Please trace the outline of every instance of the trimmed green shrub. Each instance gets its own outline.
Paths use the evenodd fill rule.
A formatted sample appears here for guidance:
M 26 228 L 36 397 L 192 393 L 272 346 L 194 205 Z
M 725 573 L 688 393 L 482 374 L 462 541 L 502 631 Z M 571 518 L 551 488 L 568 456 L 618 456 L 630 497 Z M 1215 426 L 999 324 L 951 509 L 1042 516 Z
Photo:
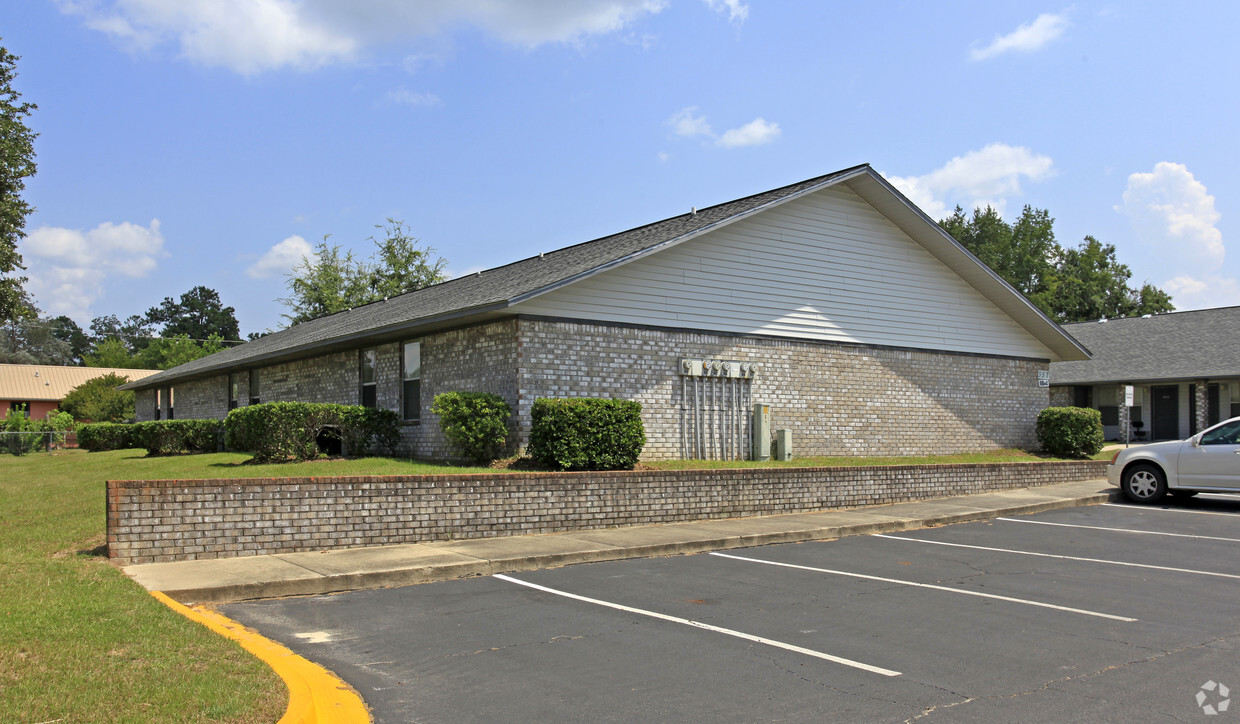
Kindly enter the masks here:
M 315 459 L 319 454 L 318 440 L 324 436 L 340 439 L 350 454 L 358 456 L 370 453 L 374 447 L 382 447 L 392 452 L 400 439 L 400 416 L 393 411 L 354 406 L 320 403 L 288 402 L 270 402 L 237 408 L 230 411 L 224 423 L 226 448 L 252 453 L 255 462 L 274 462 Z
M 345 447 L 345 452 L 352 457 L 362 457 L 374 454 L 381 448 L 392 454 L 400 441 L 400 414 L 391 410 L 354 405 L 332 405 L 340 409 L 340 420 L 339 433 Z
M 456 452 L 471 461 L 484 464 L 496 459 L 503 453 L 507 439 L 512 412 L 511 408 L 503 398 L 494 393 L 451 391 L 435 395 L 431 411 L 440 418 L 440 426 L 446 439 Z
M 555 399 L 539 398 L 534 403 L 532 410 L 532 426 L 528 454 L 540 464 L 565 470 L 606 470 L 633 469 L 645 443 L 640 403 L 632 401 L 586 398 Z
M 79 447 L 92 452 L 125 449 L 139 446 L 134 444 L 132 438 L 133 425 L 117 423 L 102 422 L 83 425 L 78 427 L 76 436 Z
M 215 452 L 218 448 L 218 439 L 223 422 L 213 419 L 166 420 L 141 422 L 132 425 L 131 438 L 132 446 L 144 448 L 153 456 L 189 453 Z
M 1038 416 L 1036 424 L 1036 436 L 1045 451 L 1058 457 L 1085 458 L 1091 457 L 1103 449 L 1104 437 L 1100 411 L 1092 409 L 1073 407 L 1045 408 Z

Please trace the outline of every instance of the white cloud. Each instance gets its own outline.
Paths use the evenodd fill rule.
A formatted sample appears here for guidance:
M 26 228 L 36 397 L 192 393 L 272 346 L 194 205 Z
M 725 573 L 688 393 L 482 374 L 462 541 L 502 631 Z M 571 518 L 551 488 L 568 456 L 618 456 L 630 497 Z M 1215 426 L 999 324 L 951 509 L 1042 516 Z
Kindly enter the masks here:
M 717 146 L 728 148 L 767 144 L 778 138 L 781 133 L 779 125 L 759 117 L 740 127 L 726 131 L 721 135 L 716 135 L 705 117 L 697 114 L 698 107 L 692 106 L 683 109 L 672 115 L 665 123 L 671 127 L 676 135 L 689 138 L 701 136 L 713 139 Z
M 1174 304 L 1180 309 L 1240 305 L 1240 281 L 1225 274 L 1226 249 L 1221 231 L 1216 226 L 1222 216 L 1215 208 L 1215 199 L 1183 164 L 1160 161 L 1149 174 L 1140 172 L 1129 175 L 1122 203 L 1114 208 L 1127 217 L 1139 242 L 1158 259 L 1158 272 L 1170 278 L 1159 286 L 1172 295 Z
M 729 148 L 747 146 L 760 145 L 772 142 L 781 134 L 781 129 L 777 123 L 768 122 L 759 117 L 744 126 L 726 131 L 717 141 L 718 145 Z
M 1027 148 L 995 143 L 953 158 L 943 166 L 923 176 L 899 177 L 887 177 L 890 182 L 933 219 L 938 220 L 947 217 L 951 208 L 958 204 L 969 211 L 979 207 L 990 206 L 1003 215 L 1008 197 L 1020 195 L 1022 177 L 1037 182 L 1053 175 L 1053 160 L 1049 157 L 1035 154 Z
M 1228 306 L 1240 306 L 1240 283 L 1234 278 L 1230 278 L 1215 274 L 1207 274 L 1202 279 L 1184 275 L 1175 277 L 1163 283 L 1160 287 L 1171 295 L 1176 308 L 1181 310 L 1200 309 Z
M 413 107 L 427 107 L 440 105 L 441 101 L 439 97 L 431 93 L 423 93 L 413 92 L 406 89 L 397 89 L 389 92 L 386 97 L 387 102 L 391 104 L 406 105 Z
M 742 23 L 748 18 L 749 6 L 737 0 L 703 0 L 713 11 L 721 13 L 727 12 L 729 17 L 729 21 L 738 24 Z
M 1215 199 L 1183 164 L 1159 162 L 1150 173 L 1134 173 L 1129 176 L 1127 187 L 1123 194 L 1123 203 L 1114 208 L 1128 217 L 1139 238 L 1146 242 L 1168 250 L 1176 249 L 1177 253 L 1190 252 L 1200 261 L 1217 265 L 1223 262 L 1225 251 L 1221 232 L 1215 226 L 1221 217 L 1214 204 Z
M 976 61 L 985 60 L 1009 52 L 1030 52 L 1040 49 L 1061 36 L 1070 24 L 1065 14 L 1054 14 L 1046 13 L 1039 16 L 1032 22 L 1020 26 L 1014 31 L 1006 35 L 998 36 L 988 45 L 982 48 L 974 48 L 970 54 L 972 60 Z
M 661 12 L 666 0 L 576 0 L 568 4 L 534 0 L 424 0 L 415 3 L 400 0 L 118 0 L 58 0 L 62 12 L 80 16 L 86 26 L 109 35 L 126 47 L 142 51 L 164 42 L 176 45 L 184 57 L 201 65 L 225 67 L 245 75 L 281 68 L 311 69 L 325 64 L 357 60 L 367 46 L 423 38 L 460 26 L 473 26 L 510 44 L 532 48 L 547 43 L 576 43 L 589 36 L 614 33 L 640 18 Z
M 293 235 L 272 246 L 259 260 L 247 268 L 246 272 L 249 277 L 257 279 L 268 278 L 277 274 L 282 275 L 291 271 L 304 258 L 314 261 L 317 257 L 310 244 L 302 237 L 298 235 Z
M 105 281 L 114 277 L 142 278 L 156 268 L 159 258 L 166 255 L 159 221 L 155 219 L 146 227 L 126 222 L 119 224 L 106 222 L 88 231 L 54 227 L 41 227 L 33 230 L 21 244 L 21 252 L 27 265 L 28 287 L 43 310 L 52 315 L 64 314 L 77 319 L 89 319 L 89 306 L 104 293 Z
M 690 137 L 704 135 L 713 137 L 712 129 L 704 117 L 695 115 L 698 108 L 694 106 L 685 108 L 675 113 L 665 122 L 672 127 L 674 132 L 679 136 Z

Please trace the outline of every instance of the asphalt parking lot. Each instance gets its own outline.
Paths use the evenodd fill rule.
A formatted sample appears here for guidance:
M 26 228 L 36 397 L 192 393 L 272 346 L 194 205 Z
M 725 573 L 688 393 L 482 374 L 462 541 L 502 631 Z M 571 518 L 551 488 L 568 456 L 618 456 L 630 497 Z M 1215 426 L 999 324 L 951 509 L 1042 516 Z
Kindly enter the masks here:
M 228 604 L 218 610 L 334 671 L 359 691 L 379 722 L 674 720 L 679 721 L 1225 721 L 1230 715 L 1230 688 L 1240 682 L 1240 498 L 1202 496 L 1189 502 L 1157 507 L 1102 505 L 899 533 L 664 558 L 611 562 L 345 594 Z

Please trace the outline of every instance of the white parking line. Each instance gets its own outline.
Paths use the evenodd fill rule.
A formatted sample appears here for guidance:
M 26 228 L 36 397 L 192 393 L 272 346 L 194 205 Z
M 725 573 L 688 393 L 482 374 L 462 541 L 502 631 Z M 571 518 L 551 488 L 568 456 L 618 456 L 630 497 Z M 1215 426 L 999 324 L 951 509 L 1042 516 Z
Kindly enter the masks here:
M 1043 521 L 1016 519 L 1000 517 L 995 519 L 1000 521 L 1044 525 L 1116 532 L 1186 538 L 1240 543 L 1240 539 L 1232 538 L 1173 533 L 1154 531 L 1148 531 L 1107 527 L 1060 523 Z
M 1127 622 L 1134 622 L 1138 619 L 1082 609 L 1068 607 L 1047 603 L 943 586 L 828 569 L 744 557 L 711 551 L 710 555 L 743 561 L 837 575 L 935 590 L 1017 603 L 1098 617 Z
M 1061 555 L 963 544 L 912 538 L 882 534 L 873 534 L 872 537 L 921 543 L 964 548 L 1059 559 L 1159 570 L 1234 579 L 1240 579 L 1240 575 L 1154 565 Z
M 542 586 L 496 573 L 495 578 L 556 595 L 601 606 L 706 630 L 818 658 L 889 677 L 901 675 L 901 672 L 895 671 L 808 649 L 790 644 L 700 622 L 582 596 Z
M 1231 513 L 1211 511 L 1204 511 L 1175 508 L 1164 508 L 1139 505 L 1134 505 L 1110 503 L 1104 503 L 1100 505 L 1111 507 L 1117 507 L 1145 511 L 1156 511 L 1186 513 L 1210 515 L 1234 517 L 1233 518 L 1237 517 L 1237 513 Z

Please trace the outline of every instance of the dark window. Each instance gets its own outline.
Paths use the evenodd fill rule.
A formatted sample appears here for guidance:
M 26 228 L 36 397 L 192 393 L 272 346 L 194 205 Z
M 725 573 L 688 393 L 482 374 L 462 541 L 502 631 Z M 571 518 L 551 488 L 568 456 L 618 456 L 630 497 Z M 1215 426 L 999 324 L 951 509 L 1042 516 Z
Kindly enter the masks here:
M 1207 389 L 1207 425 L 1213 425 L 1225 418 L 1220 418 L 1221 408 L 1221 401 L 1220 397 L 1221 393 L 1220 385 L 1217 383 L 1209 383 Z
M 376 380 L 377 350 L 373 348 L 362 350 L 360 354 L 361 380 L 361 405 L 373 408 L 377 406 L 377 384 Z
M 1201 445 L 1231 445 L 1240 444 L 1240 422 L 1236 422 L 1221 426 L 1206 433 L 1202 436 Z
M 421 407 L 420 390 L 420 373 L 421 369 L 420 350 L 420 342 L 406 342 L 402 348 L 402 408 L 404 420 L 419 420 Z
M 241 375 L 238 373 L 233 373 L 229 375 L 229 392 L 228 409 L 231 410 L 238 407 L 241 394 Z
M 1101 421 L 1103 425 L 1119 425 L 1119 410 L 1118 406 L 1110 405 L 1112 406 L 1103 406 L 1099 408 L 1101 415 Z
M 20 401 L 14 401 L 10 403 L 10 410 L 14 412 L 28 412 L 29 408 L 29 403 Z
M 167 388 L 167 420 L 174 420 L 174 388 Z
M 254 405 L 259 404 L 261 400 L 260 394 L 259 371 L 253 368 L 249 373 L 248 387 L 249 387 L 249 404 Z
M 155 390 L 154 397 L 154 420 L 161 420 L 162 410 L 162 395 L 160 390 Z
M 1092 388 L 1088 386 L 1074 386 L 1074 406 L 1078 407 L 1087 408 L 1091 407 L 1091 398 Z

